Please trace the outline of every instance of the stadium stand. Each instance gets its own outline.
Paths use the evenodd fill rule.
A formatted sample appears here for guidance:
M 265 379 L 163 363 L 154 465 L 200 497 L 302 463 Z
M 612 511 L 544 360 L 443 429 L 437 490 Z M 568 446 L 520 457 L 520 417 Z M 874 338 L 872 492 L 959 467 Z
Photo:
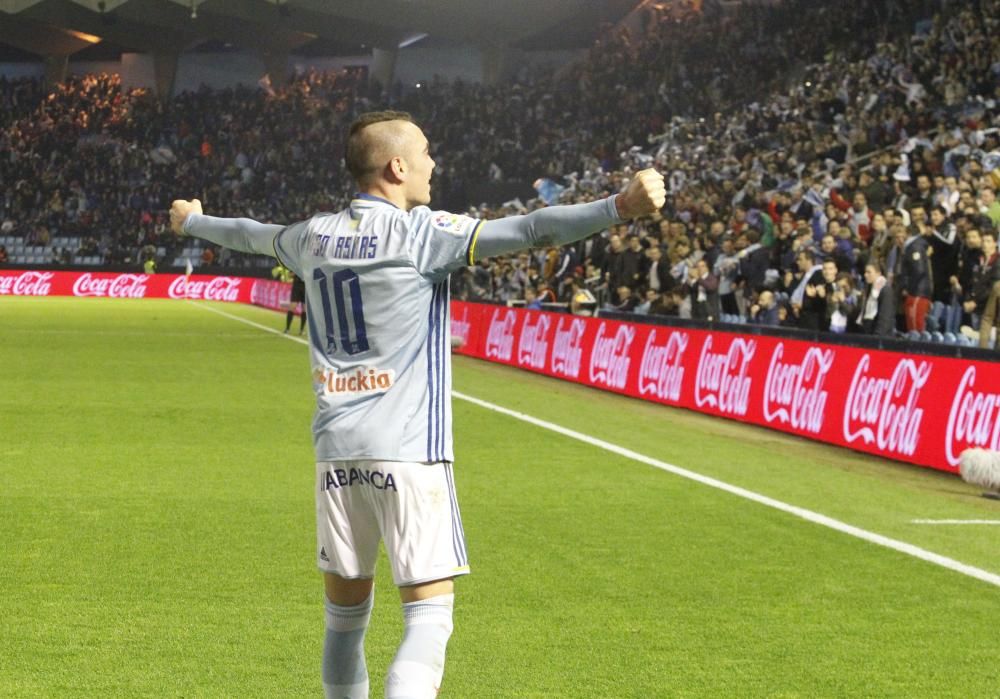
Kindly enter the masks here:
M 616 311 L 842 332 L 903 333 L 914 339 L 970 345 L 1000 266 L 996 252 L 1000 181 L 998 0 L 954 3 L 919 0 L 810 2 L 793 0 L 773 5 L 748 3 L 725 15 L 677 11 L 673 4 L 647 4 L 639 34 L 616 28 L 594 45 L 586 59 L 556 72 L 522 75 L 515 83 L 491 86 L 435 80 L 418 90 L 380 92 L 359 72 L 308 72 L 279 90 L 248 88 L 185 93 L 163 103 L 145 90 L 125 90 L 115 75 L 73 77 L 50 96 L 35 79 L 0 79 L 0 168 L 0 239 L 11 264 L 136 264 L 151 256 L 167 265 L 266 266 L 269 262 L 173 239 L 165 212 L 174 195 L 195 192 L 211 212 L 283 223 L 342 206 L 351 193 L 341 161 L 344 127 L 357 112 L 386 105 L 413 111 L 439 149 L 435 186 L 438 203 L 489 218 L 559 202 L 584 201 L 616 190 L 634 170 L 653 165 L 669 176 L 670 197 L 661 217 L 610 231 L 574 246 L 492 261 L 457 274 L 452 285 L 457 298 L 513 303 L 533 300 Z M 537 196 L 483 203 L 469 199 L 477 181 L 534 183 Z

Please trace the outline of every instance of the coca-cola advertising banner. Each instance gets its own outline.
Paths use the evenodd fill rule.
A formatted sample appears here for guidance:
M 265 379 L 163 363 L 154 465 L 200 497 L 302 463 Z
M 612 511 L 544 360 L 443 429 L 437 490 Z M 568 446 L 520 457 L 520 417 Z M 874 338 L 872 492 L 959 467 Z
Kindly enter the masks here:
M 290 283 L 258 279 L 246 279 L 251 285 L 251 304 L 262 306 L 274 310 L 284 311 L 290 308 L 291 288 Z
M 636 397 L 785 431 L 804 437 L 955 473 L 962 450 L 975 445 L 1000 451 L 1000 364 L 812 343 L 769 336 L 744 336 L 733 333 L 646 325 L 518 309 L 453 302 L 451 332 L 465 343 L 457 352 Z
M 290 296 L 291 284 L 259 279 L 226 276 L 123 273 L 26 271 L 0 271 L 0 295 L 31 296 L 60 296 L 126 298 L 162 298 L 251 303 L 277 310 L 285 309 Z

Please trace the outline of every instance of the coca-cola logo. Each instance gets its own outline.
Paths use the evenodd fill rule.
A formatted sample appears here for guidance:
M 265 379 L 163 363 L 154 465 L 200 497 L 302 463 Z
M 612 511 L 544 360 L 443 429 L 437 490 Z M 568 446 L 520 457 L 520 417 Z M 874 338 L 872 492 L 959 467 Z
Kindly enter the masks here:
M 689 343 L 689 334 L 684 332 L 669 332 L 665 344 L 657 344 L 657 331 L 652 329 L 647 339 L 640 367 L 638 388 L 640 396 L 653 395 L 661 400 L 675 402 L 680 400 L 684 372 L 683 355 Z
M 452 316 L 450 324 L 450 332 L 451 336 L 460 338 L 462 346 L 467 345 L 469 341 L 471 325 L 468 319 L 468 313 L 467 309 L 463 307 L 460 316 Z
M 537 314 L 537 322 L 531 323 L 533 313 L 528 313 L 525 318 L 521 331 L 518 343 L 518 365 L 524 366 L 539 370 L 544 368 L 548 349 L 548 334 L 551 324 L 549 316 L 545 314 Z
M 290 306 L 291 284 L 261 280 L 254 280 L 250 295 L 252 304 L 276 310 L 283 310 Z
M 846 442 L 852 443 L 860 439 L 866 444 L 876 443 L 880 450 L 911 457 L 916 451 L 924 410 L 918 406 L 921 390 L 926 384 L 933 368 L 927 360 L 918 362 L 909 358 L 900 360 L 890 376 L 869 376 L 870 354 L 865 354 L 856 368 L 848 395 L 843 420 L 843 432 Z
M 965 448 L 980 447 L 1000 452 L 1000 394 L 974 390 L 976 381 L 976 366 L 970 366 L 965 372 L 956 391 L 949 416 L 946 433 L 946 457 L 950 466 L 957 466 L 962 452 Z
M 622 390 L 626 386 L 630 364 L 630 349 L 636 333 L 635 328 L 629 325 L 620 324 L 614 335 L 605 336 L 606 323 L 602 322 L 599 327 L 594 342 L 590 360 L 589 374 L 591 382 L 601 384 L 613 389 Z
M 564 319 L 560 318 L 555 331 L 551 360 L 551 371 L 555 374 L 578 380 L 580 370 L 586 326 L 585 321 L 579 318 L 571 318 L 564 328 Z
M 122 274 L 111 277 L 97 277 L 89 273 L 85 273 L 78 277 L 73 284 L 72 293 L 76 297 L 138 298 L 144 298 L 147 292 L 146 283 L 149 277 L 143 274 Z
M 773 352 L 765 385 L 763 410 L 765 419 L 770 422 L 777 421 L 802 431 L 818 434 L 822 429 L 829 392 L 823 390 L 823 384 L 834 360 L 834 353 L 831 349 L 809 348 L 801 362 L 783 363 L 784 343 L 779 343 Z
M 168 288 L 168 296 L 173 299 L 184 299 L 234 302 L 238 300 L 241 279 L 230 277 L 215 277 L 205 281 L 197 280 L 191 280 L 184 276 L 177 276 Z
M 485 352 L 486 358 L 495 358 L 505 361 L 510 361 L 513 352 L 514 332 L 517 316 L 513 310 L 498 310 L 493 313 L 488 331 Z
M 756 351 L 756 341 L 737 338 L 732 341 L 727 351 L 723 353 L 712 352 L 713 336 L 709 335 L 706 339 L 701 352 L 696 378 L 695 391 L 695 402 L 698 407 L 708 406 L 722 413 L 743 416 L 747 413 L 752 379 L 748 374 L 751 361 Z
M 0 277 L 0 295 L 29 296 L 50 296 L 54 273 L 46 272 L 28 271 L 16 276 L 6 276 Z

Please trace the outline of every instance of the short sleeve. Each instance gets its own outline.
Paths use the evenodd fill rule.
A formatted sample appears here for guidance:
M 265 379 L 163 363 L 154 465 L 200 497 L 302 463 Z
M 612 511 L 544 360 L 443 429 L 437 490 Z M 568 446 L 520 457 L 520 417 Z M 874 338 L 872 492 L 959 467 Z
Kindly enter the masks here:
M 274 250 L 277 260 L 283 265 L 294 272 L 301 279 L 306 278 L 303 269 L 304 265 L 303 261 L 306 244 L 309 221 L 304 221 L 287 226 L 277 233 L 274 239 Z
M 443 277 L 460 268 L 472 264 L 476 242 L 484 221 L 467 216 L 441 211 L 433 211 L 426 207 L 415 207 L 409 214 L 409 226 L 408 247 L 409 255 L 416 268 L 422 275 L 433 278 Z

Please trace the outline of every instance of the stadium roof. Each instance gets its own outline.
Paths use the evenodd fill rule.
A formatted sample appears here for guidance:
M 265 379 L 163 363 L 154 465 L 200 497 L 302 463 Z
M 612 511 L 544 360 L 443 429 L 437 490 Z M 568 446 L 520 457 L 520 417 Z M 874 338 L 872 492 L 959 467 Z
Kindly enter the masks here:
M 0 43 L 34 55 L 69 55 L 101 43 L 125 51 L 185 51 L 206 44 L 273 51 L 301 51 L 332 55 L 364 52 L 373 46 L 390 49 L 425 34 L 437 45 L 481 45 L 532 48 L 570 48 L 588 45 L 603 21 L 616 21 L 638 4 L 636 0 L 399 0 L 0 0 Z

